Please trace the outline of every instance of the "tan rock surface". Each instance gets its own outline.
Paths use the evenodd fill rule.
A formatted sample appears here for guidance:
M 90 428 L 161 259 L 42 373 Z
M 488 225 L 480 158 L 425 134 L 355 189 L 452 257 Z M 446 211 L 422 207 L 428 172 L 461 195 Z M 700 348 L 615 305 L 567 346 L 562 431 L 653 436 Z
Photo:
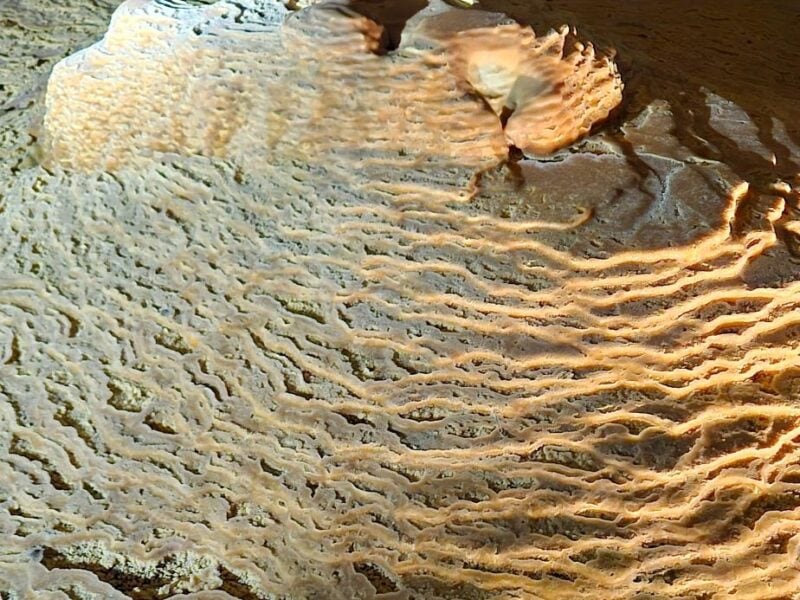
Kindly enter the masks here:
M 609 114 L 621 99 L 621 82 L 612 61 L 571 39 L 566 28 L 538 39 L 531 30 L 497 14 L 453 8 L 438 0 L 409 20 L 398 49 L 387 53 L 388 37 L 382 26 L 339 2 L 324 2 L 294 13 L 282 24 L 286 11 L 280 4 L 257 3 L 250 9 L 223 2 L 197 8 L 158 1 L 128 0 L 117 9 L 103 41 L 56 64 L 48 83 L 44 127 L 46 152 L 50 163 L 78 169 L 115 169 L 137 157 L 158 153 L 199 154 L 233 160 L 246 165 L 271 160 L 276 156 L 321 161 L 345 154 L 359 161 L 396 163 L 399 154 L 409 161 L 486 168 L 507 159 L 509 144 L 531 154 L 546 154 L 572 143 Z
M 780 41 L 786 17 L 746 2 L 686 19 L 665 11 L 601 0 L 483 4 L 534 24 L 537 32 L 568 22 L 596 42 L 614 43 L 625 82 L 626 101 L 615 121 L 550 157 L 498 164 L 492 141 L 466 157 L 448 152 L 447 128 L 372 139 L 368 119 L 314 107 L 353 106 L 334 82 L 355 63 L 334 51 L 342 45 L 366 43 L 359 17 L 313 12 L 318 21 L 292 29 L 295 71 L 281 74 L 285 108 L 245 132 L 254 145 L 278 122 L 292 125 L 265 157 L 263 146 L 227 143 L 236 153 L 219 157 L 185 118 L 186 145 L 131 154 L 110 172 L 37 165 L 36 128 L 45 113 L 44 83 L 53 63 L 100 39 L 115 4 L 71 0 L 0 3 L 0 245 L 0 598 L 9 599 L 231 598 L 469 600 L 617 598 L 787 599 L 797 594 L 800 491 L 800 352 L 798 348 L 800 121 L 771 76 L 794 83 L 790 49 L 758 73 L 753 59 Z M 141 101 L 119 105 L 119 124 L 137 118 L 148 140 L 158 139 L 157 116 L 175 106 L 155 107 L 140 83 Z M 92 149 L 65 117 L 63 130 L 86 167 L 128 152 L 116 134 L 104 138 L 104 154 Z M 463 117 L 465 102 L 441 82 L 454 71 L 440 67 L 407 89 L 445 90 Z M 158 89 L 173 89 L 195 47 L 167 58 Z M 234 3 L 245 30 L 281 10 Z M 336 23 L 348 25 L 319 48 L 304 34 Z M 268 29 L 251 46 L 230 42 L 240 61 L 251 66 Z M 324 71 L 330 81 L 326 98 L 299 94 Z M 428 116 L 441 104 L 418 105 L 392 88 L 381 92 Z M 206 96 L 200 87 L 174 96 L 199 111 Z M 749 31 L 753 49 L 728 64 L 728 54 Z M 389 152 L 424 138 L 432 144 L 431 162 L 421 150 Z M 703 56 L 694 70 L 675 66 L 685 52 Z M 342 128 L 327 148 L 318 131 L 334 132 L 337 117 Z M 358 66 L 386 58 L 364 52 Z M 264 55 L 257 68 L 279 68 Z M 498 119 L 481 104 L 480 119 Z M 726 74 L 716 81 L 712 57 Z

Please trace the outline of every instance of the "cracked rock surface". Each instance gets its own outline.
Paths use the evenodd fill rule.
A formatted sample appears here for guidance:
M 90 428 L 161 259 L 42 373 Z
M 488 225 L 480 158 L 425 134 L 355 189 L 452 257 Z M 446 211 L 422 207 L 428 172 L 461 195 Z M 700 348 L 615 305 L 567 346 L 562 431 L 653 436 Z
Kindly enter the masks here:
M 703 13 L 677 13 L 608 1 L 488 2 L 481 8 L 510 14 L 513 21 L 466 9 L 443 21 L 444 8 L 374 2 L 290 12 L 275 2 L 130 2 L 115 14 L 104 55 L 96 44 L 119 3 L 104 0 L 10 1 L 0 10 L 0 599 L 280 599 L 284 600 L 793 599 L 797 594 L 800 535 L 800 115 L 785 87 L 800 82 L 791 48 L 760 68 L 757 60 L 784 35 L 792 16 L 757 3 L 707 3 Z M 625 97 L 604 127 L 581 128 L 560 102 L 591 97 L 530 93 L 517 76 L 471 62 L 469 35 L 499 25 L 498 53 L 554 43 L 560 58 L 576 41 L 566 22 L 602 47 L 615 46 Z M 514 138 L 513 119 L 526 117 L 526 99 L 548 97 L 567 135 L 542 155 Z M 621 91 L 609 69 L 601 100 Z M 129 58 L 125 77 L 115 78 L 114 59 Z M 592 50 L 592 60 L 611 69 L 605 51 Z M 681 60 L 703 56 L 691 70 Z

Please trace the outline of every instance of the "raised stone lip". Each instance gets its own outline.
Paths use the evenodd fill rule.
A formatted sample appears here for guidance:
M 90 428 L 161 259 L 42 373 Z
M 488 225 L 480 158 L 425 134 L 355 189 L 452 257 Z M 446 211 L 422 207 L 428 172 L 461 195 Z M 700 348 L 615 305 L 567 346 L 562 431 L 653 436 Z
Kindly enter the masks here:
M 505 161 L 512 146 L 531 156 L 545 156 L 582 138 L 621 103 L 623 85 L 611 54 L 596 53 L 592 45 L 578 42 L 567 26 L 542 36 L 500 13 L 458 8 L 435 0 L 408 21 L 396 52 L 386 52 L 384 26 L 350 8 L 349 2 L 321 2 L 293 13 L 280 4 L 259 0 L 234 4 L 223 0 L 203 7 L 168 0 L 126 0 L 114 13 L 104 39 L 56 64 L 48 83 L 44 124 L 50 161 L 68 168 L 108 170 L 159 151 L 235 159 L 243 154 L 266 156 L 271 149 L 262 122 L 265 114 L 277 114 L 278 95 L 297 97 L 297 104 L 315 102 L 313 115 L 285 107 L 273 126 L 297 136 L 319 156 L 328 156 L 332 139 L 361 156 L 382 155 L 391 147 L 429 162 L 447 162 L 480 169 Z M 380 138 L 379 148 L 362 147 L 363 137 L 313 126 L 319 117 L 336 127 L 338 116 L 351 121 L 360 117 L 368 139 Z M 351 94 L 354 99 L 342 108 L 336 95 Z M 421 88 L 407 86 L 409 79 L 427 80 Z M 296 73 L 304 69 L 315 74 L 300 82 Z M 396 112 L 390 120 L 379 116 L 382 111 Z M 390 90 L 388 97 L 374 91 L 379 88 Z M 487 119 L 485 105 L 496 114 Z

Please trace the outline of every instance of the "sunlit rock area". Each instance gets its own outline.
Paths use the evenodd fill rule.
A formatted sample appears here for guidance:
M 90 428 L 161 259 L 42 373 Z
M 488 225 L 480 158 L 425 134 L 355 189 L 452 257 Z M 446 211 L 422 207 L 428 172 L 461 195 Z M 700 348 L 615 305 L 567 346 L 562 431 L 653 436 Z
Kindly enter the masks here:
M 277 0 L 7 0 L 0 3 L 0 599 L 407 600 L 796 600 L 800 584 L 800 47 L 794 42 L 800 9 L 789 2 L 554 0 L 282 2 Z

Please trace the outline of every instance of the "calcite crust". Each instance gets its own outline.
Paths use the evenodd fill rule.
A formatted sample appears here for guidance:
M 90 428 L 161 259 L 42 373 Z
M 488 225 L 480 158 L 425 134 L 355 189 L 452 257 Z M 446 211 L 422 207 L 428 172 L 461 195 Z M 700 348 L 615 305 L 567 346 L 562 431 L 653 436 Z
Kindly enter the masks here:
M 401 154 L 409 160 L 487 168 L 506 159 L 511 145 L 533 155 L 548 154 L 575 141 L 606 117 L 620 101 L 622 85 L 612 60 L 577 42 L 566 28 L 537 39 L 532 30 L 497 14 L 453 8 L 437 0 L 409 20 L 398 49 L 389 51 L 383 26 L 337 2 L 315 4 L 289 16 L 280 5 L 266 2 L 260 11 L 225 2 L 199 8 L 158 1 L 127 0 L 116 11 L 103 41 L 57 64 L 48 82 L 44 127 L 48 154 L 52 163 L 76 169 L 116 169 L 136 158 L 161 153 L 198 154 L 255 163 L 279 154 L 322 160 L 345 154 L 366 161 L 391 160 Z
M 800 81 L 794 26 L 800 7 L 757 0 L 654 3 L 607 0 L 481 0 L 489 12 L 384 0 L 329 4 L 290 14 L 278 1 L 119 3 L 113 0 L 0 0 L 0 600 L 794 600 L 800 583 L 800 112 L 790 92 Z M 614 63 L 559 29 L 536 37 L 520 22 L 534 22 L 537 33 L 566 22 L 617 48 L 627 99 L 614 118 L 562 149 L 537 157 L 605 115 L 620 91 Z

